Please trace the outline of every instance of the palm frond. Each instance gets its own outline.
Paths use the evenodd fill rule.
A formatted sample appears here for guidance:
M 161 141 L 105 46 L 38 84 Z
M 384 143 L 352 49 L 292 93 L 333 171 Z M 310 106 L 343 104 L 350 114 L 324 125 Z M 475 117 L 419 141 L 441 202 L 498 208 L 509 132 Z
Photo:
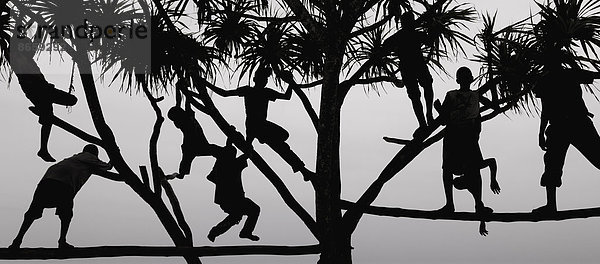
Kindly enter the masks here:
M 238 55 L 243 45 L 249 42 L 256 37 L 258 24 L 254 21 L 242 17 L 242 15 L 255 9 L 258 7 L 246 1 L 225 1 L 219 8 L 220 12 L 214 15 L 210 22 L 207 23 L 207 29 L 203 32 L 207 42 L 213 42 L 215 47 L 219 49 L 223 52 L 234 56 Z
M 278 72 L 289 69 L 297 70 L 297 65 L 294 64 L 294 47 L 293 36 L 295 35 L 294 28 L 290 23 L 269 23 L 262 32 L 256 34 L 256 37 L 247 44 L 243 52 L 239 55 L 240 63 L 236 70 L 240 69 L 240 78 L 252 72 L 259 66 L 269 66 L 274 72 Z
M 296 34 L 290 36 L 289 42 L 291 43 L 291 48 L 290 52 L 292 57 L 293 65 L 296 65 L 301 74 L 306 81 L 309 78 L 318 78 L 322 76 L 325 62 L 324 52 L 321 47 L 321 44 L 313 38 L 312 38 L 310 34 L 301 28 L 294 26 Z
M 473 23 L 476 19 L 476 12 L 472 7 L 465 4 L 457 4 L 451 0 L 440 0 L 428 5 L 427 1 L 418 1 L 425 7 L 425 11 L 418 17 L 416 21 L 419 26 L 419 30 L 427 33 L 427 39 L 424 43 L 428 51 L 428 58 L 431 60 L 439 60 L 442 58 L 448 58 L 449 55 L 456 55 L 460 53 L 466 54 L 462 46 L 464 42 L 469 45 L 473 45 L 472 39 L 464 33 L 464 29 L 468 29 L 466 23 Z

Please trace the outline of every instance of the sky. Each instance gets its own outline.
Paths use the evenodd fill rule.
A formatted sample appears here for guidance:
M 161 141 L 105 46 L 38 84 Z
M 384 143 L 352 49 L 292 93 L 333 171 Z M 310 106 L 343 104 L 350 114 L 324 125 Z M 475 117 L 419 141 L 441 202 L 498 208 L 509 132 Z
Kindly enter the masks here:
M 477 222 L 441 221 L 381 217 L 365 215 L 353 236 L 353 258 L 355 263 L 596 263 L 600 256 L 596 248 L 600 235 L 599 218 L 536 223 L 488 223 L 489 236 L 479 236 Z M 349 93 L 342 110 L 341 155 L 343 199 L 356 201 L 401 146 L 383 142 L 382 136 L 409 138 L 417 125 L 405 90 L 387 86 L 377 94 L 356 87 Z M 219 245 L 304 245 L 317 243 L 296 216 L 288 209 L 272 186 L 252 164 L 244 172 L 244 183 L 247 196 L 261 206 L 261 214 L 255 233 L 261 237 L 261 242 L 242 241 L 237 236 L 241 226 L 237 226 L 211 243 L 206 237 L 210 228 L 226 216 L 213 201 L 214 185 L 205 179 L 214 162 L 212 158 L 202 157 L 195 160 L 190 177 L 172 182 L 194 234 L 194 246 Z M 0 188 L 0 247 L 8 246 L 15 235 L 37 184 L 49 164 L 35 156 L 39 142 L 39 126 L 36 119 L 26 108 L 30 105 L 14 79 L 9 86 L 4 71 L 0 83 L 0 120 L 3 124 L 0 140 L 0 160 L 3 170 Z M 545 203 L 545 193 L 539 182 L 543 167 L 542 152 L 537 145 L 539 117 L 509 113 L 484 124 L 480 142 L 484 157 L 495 157 L 499 163 L 498 179 L 503 193 L 494 196 L 489 189 L 489 174 L 484 171 L 484 202 L 498 212 L 526 212 Z M 68 237 L 70 243 L 80 247 L 107 245 L 171 245 L 171 241 L 149 207 L 124 184 L 93 176 L 76 197 L 75 214 Z M 112 128 L 124 156 L 131 166 L 149 165 L 148 146 L 154 115 L 146 99 L 140 94 L 129 95 L 119 91 L 118 85 L 108 86 L 109 81 L 98 79 L 99 95 L 107 122 Z M 429 148 L 386 185 L 374 205 L 431 210 L 441 207 L 444 201 L 441 173 L 441 142 Z M 600 206 L 598 171 L 576 150 L 571 149 L 567 157 L 562 187 L 558 190 L 558 210 L 595 207 Z M 293 96 L 291 101 L 275 102 L 270 105 L 269 119 L 292 132 L 288 144 L 311 168 L 315 168 L 316 134 L 297 97 Z M 311 188 L 268 147 L 255 142 L 254 146 L 281 176 L 302 205 L 314 216 L 314 206 Z M 526 17 L 535 5 L 533 1 L 515 0 L 472 0 L 477 11 L 498 11 L 499 25 L 506 25 Z M 22 247 L 55 247 L 60 223 L 51 210 L 46 210 L 43 218 L 35 222 L 25 237 Z M 179 163 L 181 134 L 168 120 L 164 125 L 159 143 L 159 158 L 163 169 L 168 173 L 176 171 Z M 55 114 L 91 133 L 93 129 L 79 79 L 75 78 L 75 95 L 81 99 L 71 110 L 55 106 Z M 203 263 L 316 263 L 317 256 L 289 257 L 256 256 L 202 258 Z M 85 143 L 55 127 L 52 132 L 49 150 L 59 160 L 80 151 Z M 181 258 L 118 258 L 35 262 L 0 261 L 5 263 L 185 263 Z M 227 119 L 242 132 L 244 120 L 242 99 L 214 96 L 214 100 Z M 71 64 L 55 60 L 39 62 L 43 72 L 52 72 L 46 78 L 64 89 L 69 84 Z M 210 119 L 200 114 L 196 114 L 210 141 L 223 146 L 226 140 Z M 450 76 L 436 76 L 434 84 L 436 97 L 442 99 L 445 92 L 458 88 Z M 473 211 L 473 200 L 466 191 L 454 191 L 457 211 Z M 446 63 L 447 71 L 453 73 L 459 66 L 467 65 L 476 73 L 479 66 L 469 60 L 475 52 L 467 50 L 469 57 Z M 585 98 L 591 112 L 600 114 L 600 104 L 589 94 Z M 319 89 L 307 91 L 313 105 L 318 106 Z M 169 97 L 160 105 L 165 111 L 174 104 L 174 98 Z M 470 36 L 474 35 L 478 25 L 472 25 Z M 106 160 L 106 154 L 101 150 L 100 158 Z M 223 84 L 230 88 L 237 83 Z

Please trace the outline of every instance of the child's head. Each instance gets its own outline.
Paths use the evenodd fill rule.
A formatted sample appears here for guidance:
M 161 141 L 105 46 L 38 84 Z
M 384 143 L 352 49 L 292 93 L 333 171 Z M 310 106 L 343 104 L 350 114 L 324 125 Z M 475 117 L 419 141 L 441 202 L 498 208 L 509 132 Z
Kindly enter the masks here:
M 185 111 L 181 108 L 177 106 L 173 106 L 175 107 L 170 108 L 167 114 L 168 118 L 174 122 L 176 124 L 180 122 L 184 119 L 186 115 Z
M 414 28 L 415 26 L 415 20 L 414 16 L 412 12 L 409 11 L 402 14 L 400 19 L 402 27 Z
M 474 80 L 474 78 L 470 69 L 466 67 L 463 66 L 457 70 L 456 76 L 456 80 L 458 84 L 463 85 L 470 85 Z
M 96 145 L 92 144 L 88 144 L 84 146 L 83 151 L 84 152 L 92 154 L 96 156 L 98 156 L 99 152 L 98 147 Z
M 271 69 L 267 67 L 259 67 L 256 71 L 253 80 L 254 81 L 256 86 L 266 86 L 267 82 L 268 82 L 268 78 L 271 74 Z

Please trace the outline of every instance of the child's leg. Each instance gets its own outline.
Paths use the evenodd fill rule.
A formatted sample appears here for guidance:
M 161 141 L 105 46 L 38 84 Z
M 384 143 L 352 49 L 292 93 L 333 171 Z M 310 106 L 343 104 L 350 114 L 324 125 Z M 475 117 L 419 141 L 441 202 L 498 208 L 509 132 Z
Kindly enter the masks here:
M 228 216 L 216 225 L 209 231 L 208 238 L 211 242 L 214 242 L 215 238 L 224 233 L 227 232 L 230 228 L 239 223 L 242 218 L 242 216 L 238 214 L 229 214 Z
M 179 169 L 179 173 L 177 176 L 178 178 L 183 179 L 185 175 L 187 175 L 190 173 L 191 167 L 193 161 L 196 156 L 193 152 L 192 150 L 182 147 L 182 158 L 180 162 Z
M 13 240 L 12 244 L 8 248 L 15 249 L 20 248 L 20 246 L 22 242 L 24 236 L 31 226 L 33 222 L 41 217 L 41 213 L 39 218 L 38 216 L 34 217 L 25 213 L 24 218 L 17 235 L 16 236 Z
M 433 103 L 434 97 L 433 84 L 432 86 L 433 81 L 430 79 L 424 78 L 426 79 L 422 81 L 423 92 L 425 101 L 426 111 L 427 122 L 430 123 L 433 121 Z
M 52 125 L 51 121 L 53 114 L 52 106 L 51 103 L 45 103 L 40 103 L 36 104 L 34 108 L 39 117 L 38 121 L 41 125 L 40 140 L 40 148 L 37 154 L 42 159 L 47 162 L 55 162 L 56 160 L 50 155 L 47 147 L 51 131 Z
M 469 177 L 469 181 L 470 183 L 467 189 L 472 195 L 474 200 L 476 212 L 481 213 L 486 213 L 492 209 L 485 207 L 482 201 L 482 182 L 481 175 L 478 170 L 474 170 L 467 173 L 462 177 Z
M 453 175 L 449 170 L 445 169 L 443 169 L 443 184 L 446 202 L 446 204 L 441 208 L 437 211 L 446 212 L 454 212 L 455 210 L 453 199 L 453 184 L 452 186 L 453 179 Z
M 256 225 L 259 217 L 260 211 L 260 207 L 255 203 L 251 200 L 246 197 L 240 205 L 240 211 L 244 211 L 244 214 L 248 216 L 241 231 L 240 230 L 239 236 L 242 238 L 247 238 L 253 241 L 259 240 L 259 237 L 253 234 Z
M 49 154 L 47 147 L 51 131 L 52 125 L 48 123 L 44 124 L 43 123 L 41 127 L 40 140 L 40 148 L 37 154 L 42 159 L 47 162 L 53 162 L 57 161 Z
M 421 92 L 420 94 L 418 83 L 413 83 L 415 84 L 407 84 L 406 89 L 407 87 L 407 91 L 409 98 L 411 101 L 414 113 L 421 128 L 427 126 L 427 124 L 424 113 L 423 112 L 423 106 L 421 100 Z

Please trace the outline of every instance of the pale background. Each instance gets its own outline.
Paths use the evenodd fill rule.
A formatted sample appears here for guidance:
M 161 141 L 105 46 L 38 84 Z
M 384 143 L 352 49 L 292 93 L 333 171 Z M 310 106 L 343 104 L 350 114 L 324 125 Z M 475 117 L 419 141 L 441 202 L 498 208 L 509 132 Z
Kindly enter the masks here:
M 489 237 L 480 237 L 477 222 L 439 221 L 367 216 L 362 220 L 353 237 L 354 263 L 597 263 L 600 255 L 596 248 L 600 233 L 598 218 L 537 223 L 488 223 Z M 383 142 L 382 136 L 409 138 L 417 124 L 404 90 L 388 86 L 378 94 L 357 87 L 349 94 L 343 109 L 341 142 L 343 185 L 342 198 L 353 201 L 359 197 L 398 150 L 399 146 Z M 253 165 L 244 171 L 244 182 L 247 195 L 261 206 L 261 215 L 255 233 L 261 237 L 260 242 L 251 242 L 237 238 L 240 226 L 235 227 L 212 243 L 205 238 L 208 230 L 226 215 L 213 202 L 214 185 L 204 178 L 213 166 L 214 158 L 203 157 L 195 159 L 191 175 L 184 180 L 172 181 L 194 234 L 194 245 L 244 245 L 249 244 L 300 245 L 317 243 L 304 226 L 282 201 L 272 186 Z M 2 130 L 0 140 L 0 160 L 3 170 L 0 188 L 0 247 L 7 247 L 16 233 L 37 183 L 49 164 L 35 156 L 39 142 L 39 126 L 36 118 L 26 108 L 31 104 L 24 96 L 15 79 L 7 89 L 7 73 L 4 74 L 0 96 Z M 68 239 L 75 246 L 121 245 L 171 245 L 171 241 L 149 207 L 124 184 L 93 177 L 75 198 L 75 213 Z M 485 157 L 496 157 L 499 163 L 499 179 L 503 192 L 497 197 L 489 191 L 489 174 L 484 172 L 484 201 L 498 212 L 527 212 L 545 202 L 544 189 L 538 185 L 543 166 L 542 152 L 537 145 L 538 117 L 510 114 L 485 123 L 480 141 Z M 117 85 L 110 86 L 98 80 L 99 92 L 107 122 L 112 127 L 124 156 L 134 169 L 139 165 L 149 165 L 147 146 L 155 116 L 142 94 L 129 95 L 120 92 Z M 441 178 L 441 142 L 429 148 L 388 184 L 374 204 L 428 210 L 439 208 L 444 202 Z M 568 156 L 565 168 L 564 185 L 558 191 L 558 209 L 570 209 L 600 206 L 598 171 L 577 152 L 572 150 Z M 289 144 L 311 169 L 315 167 L 316 134 L 297 97 L 293 96 L 291 101 L 271 103 L 269 118 L 291 132 Z M 255 142 L 255 146 L 287 183 L 300 202 L 312 213 L 314 208 L 311 188 L 270 149 Z M 472 1 L 478 12 L 499 10 L 499 25 L 506 25 L 526 17 L 535 7 L 534 1 L 512 0 L 476 0 Z M 22 247 L 55 247 L 60 223 L 52 210 L 46 210 L 43 219 L 36 221 L 25 238 Z M 177 169 L 180 156 L 181 135 L 168 120 L 163 127 L 159 147 L 161 165 L 168 174 Z M 79 102 L 70 112 L 61 107 L 55 107 L 55 114 L 89 132 L 94 132 L 80 82 L 76 77 L 75 84 Z M 202 258 L 203 263 L 316 263 L 317 256 L 289 257 L 257 256 Z M 52 132 L 49 150 L 59 160 L 80 151 L 85 143 L 56 128 Z M 216 102 L 230 122 L 243 132 L 243 104 L 241 98 L 215 98 Z M 118 258 L 110 259 L 47 261 L 43 263 L 185 263 L 181 258 Z M 48 75 L 47 79 L 63 89 L 68 85 L 71 64 L 55 61 L 51 64 L 41 61 L 42 71 L 61 74 Z M 198 112 L 197 116 L 211 142 L 222 145 L 225 139 L 210 119 Z M 446 91 L 457 88 L 451 77 L 439 76 L 435 79 L 436 98 L 442 98 Z M 473 200 L 467 192 L 455 191 L 457 211 L 473 211 Z M 452 73 L 461 65 L 469 65 L 475 73 L 479 66 L 467 60 L 475 53 L 468 49 L 469 57 L 446 63 L 448 72 Z M 592 113 L 600 114 L 599 103 L 587 94 L 586 101 Z M 314 106 L 318 106 L 319 89 L 307 92 Z M 175 102 L 171 97 L 160 105 L 165 111 Z M 1 263 L 42 263 L 38 261 L 5 261 Z M 472 37 L 480 25 L 470 25 Z M 101 159 L 107 158 L 101 150 Z

